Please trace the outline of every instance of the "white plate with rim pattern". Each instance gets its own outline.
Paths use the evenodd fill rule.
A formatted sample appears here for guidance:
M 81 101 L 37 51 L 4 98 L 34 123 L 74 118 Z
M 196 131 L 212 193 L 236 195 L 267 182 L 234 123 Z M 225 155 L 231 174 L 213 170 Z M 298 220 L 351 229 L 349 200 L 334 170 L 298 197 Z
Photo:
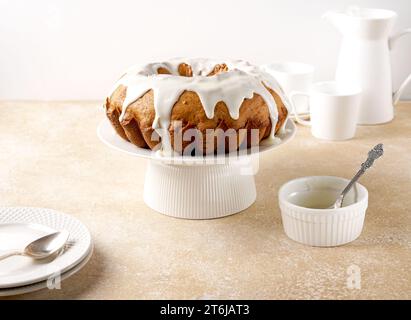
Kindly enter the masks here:
M 71 216 L 51 209 L 27 207 L 0 207 L 0 253 L 10 250 L 23 249 L 27 244 L 36 239 L 52 232 L 63 230 L 67 230 L 70 234 L 66 248 L 60 255 L 53 260 L 35 260 L 31 258 L 22 256 L 14 256 L 0 261 L 0 289 L 10 288 L 29 285 L 45 280 L 54 275 L 63 273 L 73 268 L 86 258 L 89 253 L 92 246 L 91 236 L 86 226 L 77 219 Z

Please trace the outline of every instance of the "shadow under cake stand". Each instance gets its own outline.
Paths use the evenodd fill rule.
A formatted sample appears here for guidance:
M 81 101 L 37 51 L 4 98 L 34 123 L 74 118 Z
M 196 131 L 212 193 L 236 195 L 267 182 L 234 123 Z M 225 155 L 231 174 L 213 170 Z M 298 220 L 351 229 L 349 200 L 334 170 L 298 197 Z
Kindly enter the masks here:
M 254 177 L 255 165 L 261 153 L 274 149 L 291 140 L 295 136 L 296 126 L 292 120 L 288 119 L 282 133 L 277 135 L 278 139 L 269 144 L 262 144 L 257 148 L 252 148 L 240 153 L 235 152 L 217 156 L 207 156 L 203 157 L 183 156 L 172 157 L 162 156 L 157 152 L 148 149 L 140 148 L 121 138 L 112 127 L 109 121 L 105 118 L 98 127 L 97 134 L 101 141 L 110 147 L 133 156 L 149 159 L 144 184 L 144 201 L 151 208 L 163 214 L 179 218 L 194 219 L 209 219 L 222 217 L 242 211 L 252 205 L 256 198 L 256 190 Z

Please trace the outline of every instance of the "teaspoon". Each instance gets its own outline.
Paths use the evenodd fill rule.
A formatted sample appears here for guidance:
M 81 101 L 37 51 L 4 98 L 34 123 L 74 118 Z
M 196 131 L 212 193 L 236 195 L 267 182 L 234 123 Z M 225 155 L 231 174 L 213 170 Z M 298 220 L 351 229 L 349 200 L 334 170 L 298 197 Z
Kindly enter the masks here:
M 373 149 L 368 152 L 368 156 L 367 160 L 363 163 L 362 162 L 361 167 L 354 177 L 351 180 L 341 193 L 335 202 L 330 208 L 336 209 L 337 208 L 341 208 L 345 196 L 360 177 L 364 174 L 366 170 L 372 166 L 375 160 L 382 156 L 384 152 L 383 148 L 383 144 L 377 144 Z
M 37 260 L 38 259 L 44 259 L 51 256 L 56 253 L 63 248 L 67 241 L 69 236 L 68 232 L 63 230 L 63 231 L 52 233 L 48 235 L 42 237 L 32 242 L 25 247 L 24 250 L 17 250 L 8 252 L 0 256 L 0 260 L 2 260 L 12 256 L 18 255 L 27 256 Z

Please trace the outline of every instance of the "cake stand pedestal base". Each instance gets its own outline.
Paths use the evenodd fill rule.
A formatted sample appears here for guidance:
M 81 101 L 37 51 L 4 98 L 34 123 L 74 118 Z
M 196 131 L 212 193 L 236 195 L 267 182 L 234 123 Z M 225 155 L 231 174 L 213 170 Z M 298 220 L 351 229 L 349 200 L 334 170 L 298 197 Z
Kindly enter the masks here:
M 181 165 L 168 164 L 163 162 L 150 160 L 147 169 L 144 187 L 144 200 L 149 207 L 163 214 L 179 218 L 192 219 L 209 219 L 222 217 L 242 211 L 252 205 L 256 198 L 256 190 L 251 160 L 231 161 L 227 164 Z
M 97 128 L 97 133 L 102 142 L 111 148 L 133 156 L 144 158 L 149 160 L 144 187 L 144 199 L 147 205 L 158 212 L 174 217 L 190 219 L 209 219 L 222 217 L 242 211 L 252 205 L 256 198 L 256 190 L 254 178 L 255 171 L 253 164 L 257 165 L 258 158 L 261 153 L 274 149 L 291 140 L 296 132 L 296 127 L 293 121 L 288 119 L 283 130 L 277 134 L 277 138 L 269 143 L 261 143 L 258 148 L 252 148 L 248 150 L 246 155 L 241 154 L 203 157 L 193 157 L 189 156 L 173 157 L 161 156 L 155 151 L 138 147 L 120 137 L 115 131 L 109 121 L 105 118 Z

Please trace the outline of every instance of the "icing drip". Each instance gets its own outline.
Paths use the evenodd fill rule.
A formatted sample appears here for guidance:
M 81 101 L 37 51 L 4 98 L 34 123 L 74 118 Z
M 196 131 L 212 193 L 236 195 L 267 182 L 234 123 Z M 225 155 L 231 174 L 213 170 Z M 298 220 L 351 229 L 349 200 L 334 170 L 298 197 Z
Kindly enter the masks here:
M 142 67 L 132 67 L 117 81 L 109 97 L 119 85 L 127 86 L 127 90 L 119 121 L 125 120 L 128 106 L 137 100 L 150 90 L 153 90 L 154 100 L 155 117 L 152 126 L 162 139 L 162 148 L 165 153 L 172 152 L 168 129 L 170 122 L 171 111 L 175 103 L 184 91 L 192 91 L 197 93 L 203 106 L 207 118 L 213 118 L 215 105 L 221 101 L 225 103 L 232 118 L 238 120 L 240 108 L 244 99 L 251 99 L 255 93 L 263 98 L 269 109 L 272 126 L 270 137 L 274 139 L 275 129 L 278 119 L 278 112 L 275 100 L 265 86 L 269 87 L 279 95 L 285 105 L 289 109 L 288 101 L 276 80 L 259 68 L 241 60 L 231 61 L 224 61 L 228 68 L 228 72 L 223 72 L 212 76 L 208 76 L 221 61 L 209 59 L 190 59 L 180 58 L 165 62 L 148 64 Z M 190 65 L 194 77 L 179 76 L 178 66 L 183 63 Z M 157 74 L 160 67 L 167 70 L 172 74 Z

